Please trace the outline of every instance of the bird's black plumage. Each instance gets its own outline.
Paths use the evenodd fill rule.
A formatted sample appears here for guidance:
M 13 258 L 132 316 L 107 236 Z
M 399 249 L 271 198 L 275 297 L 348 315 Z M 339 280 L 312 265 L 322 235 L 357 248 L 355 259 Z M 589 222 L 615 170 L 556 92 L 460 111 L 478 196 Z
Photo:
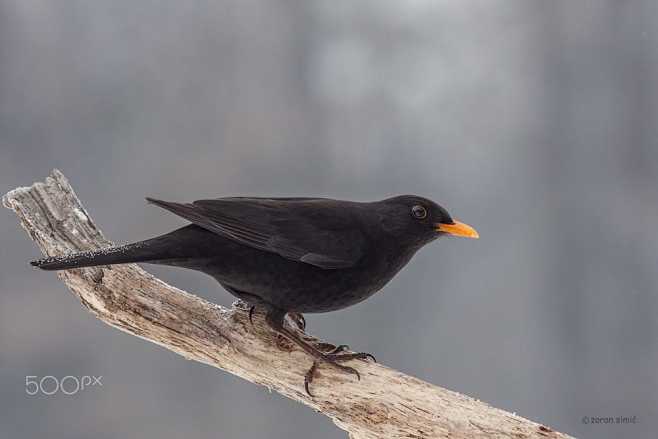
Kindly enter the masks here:
M 455 222 L 444 208 L 425 198 L 409 195 L 395 197 L 376 202 L 356 202 L 316 198 L 224 198 L 182 203 L 169 202 L 148 198 L 150 202 L 188 220 L 192 224 L 158 237 L 119 247 L 33 261 L 33 265 L 46 270 L 57 270 L 102 265 L 142 262 L 183 267 L 203 272 L 213 277 L 232 294 L 250 303 L 267 306 L 270 324 L 289 338 L 295 335 L 286 333 L 281 321 L 286 312 L 299 313 L 327 312 L 347 307 L 367 298 L 384 287 L 421 247 L 444 234 L 477 237 L 476 232 L 464 224 Z M 311 354 L 310 348 L 295 340 L 303 348 Z
M 184 203 L 169 202 L 148 198 L 150 202 L 188 220 L 193 224 L 149 240 L 114 248 L 34 261 L 34 265 L 46 270 L 57 270 L 89 266 L 136 262 L 143 262 L 184 267 L 204 272 L 213 277 L 231 293 L 249 302 L 264 302 L 285 310 L 299 312 L 325 312 L 343 308 L 365 299 L 383 287 L 411 258 L 422 246 L 442 235 L 436 229 L 436 224 L 450 224 L 454 222 L 446 210 L 429 200 L 414 196 L 400 196 L 381 201 L 364 203 L 316 198 L 224 198 Z M 426 212 L 426 218 L 416 218 L 411 210 L 420 205 Z

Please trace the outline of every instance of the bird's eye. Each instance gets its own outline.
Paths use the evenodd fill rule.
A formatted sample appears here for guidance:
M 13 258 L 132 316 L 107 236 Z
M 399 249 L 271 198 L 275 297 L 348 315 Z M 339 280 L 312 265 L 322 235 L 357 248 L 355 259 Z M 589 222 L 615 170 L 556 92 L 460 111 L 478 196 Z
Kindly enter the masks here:
M 423 219 L 427 217 L 427 212 L 425 208 L 420 205 L 416 205 L 412 207 L 411 212 L 414 218 L 419 219 Z

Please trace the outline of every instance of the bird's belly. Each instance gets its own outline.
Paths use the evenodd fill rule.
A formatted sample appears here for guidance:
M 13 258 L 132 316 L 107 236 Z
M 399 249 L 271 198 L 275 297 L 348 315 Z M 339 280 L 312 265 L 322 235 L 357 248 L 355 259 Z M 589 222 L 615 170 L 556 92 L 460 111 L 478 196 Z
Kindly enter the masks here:
M 255 301 L 264 301 L 281 309 L 303 313 L 321 313 L 341 309 L 365 300 L 379 289 L 369 283 L 359 282 L 358 273 L 353 273 L 349 270 L 323 270 L 315 267 L 308 271 L 304 266 L 295 276 L 291 271 L 270 277 L 266 276 L 261 272 L 241 279 L 237 282 L 229 280 L 222 276 L 223 280 L 218 279 L 234 295 L 248 302 Z
M 199 270 L 212 276 L 229 290 L 233 295 L 249 302 L 263 301 L 285 310 L 306 313 L 318 313 L 338 310 L 363 301 L 381 289 L 406 263 L 411 256 L 384 261 L 363 261 L 354 267 L 343 269 L 322 269 L 306 263 L 290 260 L 273 253 L 262 251 L 241 245 L 228 243 L 222 247 L 224 257 L 215 257 Z
M 302 313 L 319 313 L 333 311 L 348 307 L 365 300 L 378 291 L 378 289 L 371 289 L 360 286 L 352 288 L 347 287 L 333 289 L 329 288 L 315 292 L 311 290 L 300 290 L 293 296 L 284 298 L 281 302 L 282 308 Z

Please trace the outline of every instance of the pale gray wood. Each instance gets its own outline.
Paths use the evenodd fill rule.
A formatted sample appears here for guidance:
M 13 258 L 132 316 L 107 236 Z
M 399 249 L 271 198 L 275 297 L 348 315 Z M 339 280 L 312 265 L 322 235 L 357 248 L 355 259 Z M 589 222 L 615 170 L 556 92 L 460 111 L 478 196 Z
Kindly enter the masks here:
M 59 271 L 58 276 L 93 314 L 109 325 L 158 344 L 183 356 L 227 371 L 307 405 L 331 418 L 336 425 L 345 430 L 355 439 L 390 438 L 563 438 L 567 436 L 511 413 L 497 409 L 470 397 L 432 385 L 379 364 L 361 361 L 350 362 L 361 374 L 361 381 L 322 365 L 312 387 L 315 397 L 311 398 L 304 392 L 303 377 L 313 361 L 300 350 L 277 346 L 275 333 L 266 327 L 261 314 L 255 316 L 254 325 L 249 323 L 245 304 L 237 302 L 232 309 L 226 309 L 164 283 L 134 264 Z M 105 247 L 112 245 L 95 225 L 61 172 L 55 169 L 45 181 L 11 191 L 3 197 L 3 205 L 15 211 L 23 227 L 44 253 L 49 256 Z

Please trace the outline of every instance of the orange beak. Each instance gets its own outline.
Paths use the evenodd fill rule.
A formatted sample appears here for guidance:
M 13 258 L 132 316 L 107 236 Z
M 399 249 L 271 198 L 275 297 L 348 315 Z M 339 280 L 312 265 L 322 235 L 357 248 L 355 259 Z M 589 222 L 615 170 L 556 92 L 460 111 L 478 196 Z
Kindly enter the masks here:
M 464 223 L 458 222 L 460 221 L 456 221 L 452 224 L 446 224 L 440 223 L 435 225 L 435 230 L 438 232 L 442 232 L 453 236 L 471 238 L 476 239 L 480 238 L 478 232 L 472 227 Z

